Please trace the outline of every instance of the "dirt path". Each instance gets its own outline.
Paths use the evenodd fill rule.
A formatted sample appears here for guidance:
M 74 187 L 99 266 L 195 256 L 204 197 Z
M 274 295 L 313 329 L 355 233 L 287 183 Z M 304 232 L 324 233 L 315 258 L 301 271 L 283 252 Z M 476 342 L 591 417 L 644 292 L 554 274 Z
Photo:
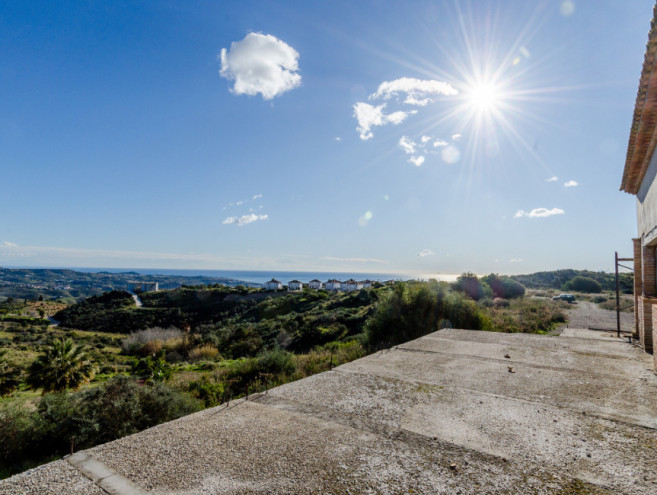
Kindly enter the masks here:
M 572 328 L 593 329 L 616 330 L 617 323 L 616 318 L 616 312 L 604 309 L 593 303 L 585 301 L 580 301 L 576 304 L 570 306 L 572 307 L 567 311 L 568 319 L 568 326 Z M 632 332 L 634 329 L 634 317 L 633 313 L 625 312 L 621 312 L 621 330 L 624 332 Z

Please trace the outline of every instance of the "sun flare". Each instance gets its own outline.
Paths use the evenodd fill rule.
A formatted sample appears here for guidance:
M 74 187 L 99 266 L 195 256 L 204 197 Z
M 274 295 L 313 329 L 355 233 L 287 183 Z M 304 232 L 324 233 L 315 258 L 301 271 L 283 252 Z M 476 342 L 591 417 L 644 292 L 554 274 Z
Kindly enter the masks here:
M 469 93 L 468 98 L 469 103 L 476 111 L 490 111 L 498 108 L 501 102 L 501 96 L 499 91 L 495 85 L 491 83 L 480 83 L 474 86 L 473 86 Z

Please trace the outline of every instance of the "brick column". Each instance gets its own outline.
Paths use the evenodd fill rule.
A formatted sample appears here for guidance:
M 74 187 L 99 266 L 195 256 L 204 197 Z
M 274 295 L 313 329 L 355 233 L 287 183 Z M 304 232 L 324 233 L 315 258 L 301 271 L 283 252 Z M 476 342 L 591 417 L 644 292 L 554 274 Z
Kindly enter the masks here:
M 653 341 L 652 336 L 653 332 L 652 317 L 652 303 L 657 293 L 657 286 L 655 282 L 655 248 L 651 246 L 642 246 L 642 268 L 641 272 L 642 282 L 642 312 L 640 325 L 643 327 L 640 331 L 640 340 L 643 345 L 646 352 L 653 353 L 652 345 Z
M 643 302 L 643 323 L 644 327 L 642 343 L 646 352 L 653 354 L 654 329 L 657 322 L 657 310 L 655 306 L 657 303 L 657 299 L 653 298 L 645 298 Z
M 640 338 L 640 323 L 639 308 L 641 303 L 639 299 L 642 295 L 642 259 L 641 238 L 636 238 L 632 239 L 633 243 L 634 271 L 634 306 L 635 326 L 635 330 L 633 334 L 633 338 L 638 339 Z
M 657 296 L 657 291 L 655 267 L 655 247 L 649 246 L 644 246 L 642 249 L 642 292 L 644 296 L 651 297 Z

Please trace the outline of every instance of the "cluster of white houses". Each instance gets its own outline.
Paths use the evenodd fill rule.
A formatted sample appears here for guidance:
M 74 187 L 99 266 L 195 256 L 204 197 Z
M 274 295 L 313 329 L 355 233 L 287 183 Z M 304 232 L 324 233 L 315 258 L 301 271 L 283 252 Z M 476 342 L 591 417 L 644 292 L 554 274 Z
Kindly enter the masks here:
M 370 280 L 358 281 L 351 279 L 343 282 L 335 279 L 329 280 L 325 283 L 317 279 L 313 279 L 306 285 L 312 289 L 324 289 L 332 291 L 340 291 L 349 292 L 362 289 L 363 288 L 371 287 L 374 282 Z M 264 289 L 272 291 L 283 289 L 283 285 L 280 281 L 273 279 L 264 284 Z M 297 280 L 293 280 L 287 283 L 287 291 L 299 291 L 303 289 L 304 285 L 303 283 Z

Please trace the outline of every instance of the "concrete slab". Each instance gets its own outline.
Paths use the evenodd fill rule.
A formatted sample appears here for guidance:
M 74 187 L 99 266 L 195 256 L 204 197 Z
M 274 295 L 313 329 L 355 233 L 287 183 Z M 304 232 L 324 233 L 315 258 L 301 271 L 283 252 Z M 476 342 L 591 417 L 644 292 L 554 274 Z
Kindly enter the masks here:
M 324 373 L 270 390 L 268 394 L 204 411 L 83 452 L 85 457 L 146 492 L 170 494 L 229 493 L 611 493 L 657 493 L 657 376 L 650 371 L 651 359 L 635 347 L 617 339 L 600 338 L 599 332 L 575 331 L 559 337 L 505 334 L 443 329 L 421 339 L 361 359 Z M 62 465 L 55 463 L 46 468 L 60 474 L 37 478 L 30 472 L 0 482 L 0 493 L 23 493 L 26 481 L 42 483 L 44 493 L 54 485 L 60 493 L 76 493 L 60 483 Z M 86 482 L 98 488 L 79 472 L 68 475 L 72 486 Z
M 613 346 L 592 346 L 589 340 L 583 343 L 581 338 L 586 331 L 591 339 L 600 340 L 599 332 L 569 329 L 564 331 L 573 337 L 577 336 L 570 346 L 552 345 L 554 341 L 564 342 L 562 338 L 543 336 L 536 336 L 523 342 L 496 343 L 490 342 L 485 343 L 468 340 L 441 339 L 439 336 L 442 331 L 429 338 L 425 338 L 400 345 L 398 349 L 441 353 L 487 359 L 494 361 L 534 365 L 556 369 L 568 369 L 594 373 L 601 373 L 624 377 L 628 379 L 638 379 L 654 375 L 648 355 L 641 359 L 627 359 L 635 356 L 626 345 L 627 341 L 606 336 L 601 339 L 613 343 Z

